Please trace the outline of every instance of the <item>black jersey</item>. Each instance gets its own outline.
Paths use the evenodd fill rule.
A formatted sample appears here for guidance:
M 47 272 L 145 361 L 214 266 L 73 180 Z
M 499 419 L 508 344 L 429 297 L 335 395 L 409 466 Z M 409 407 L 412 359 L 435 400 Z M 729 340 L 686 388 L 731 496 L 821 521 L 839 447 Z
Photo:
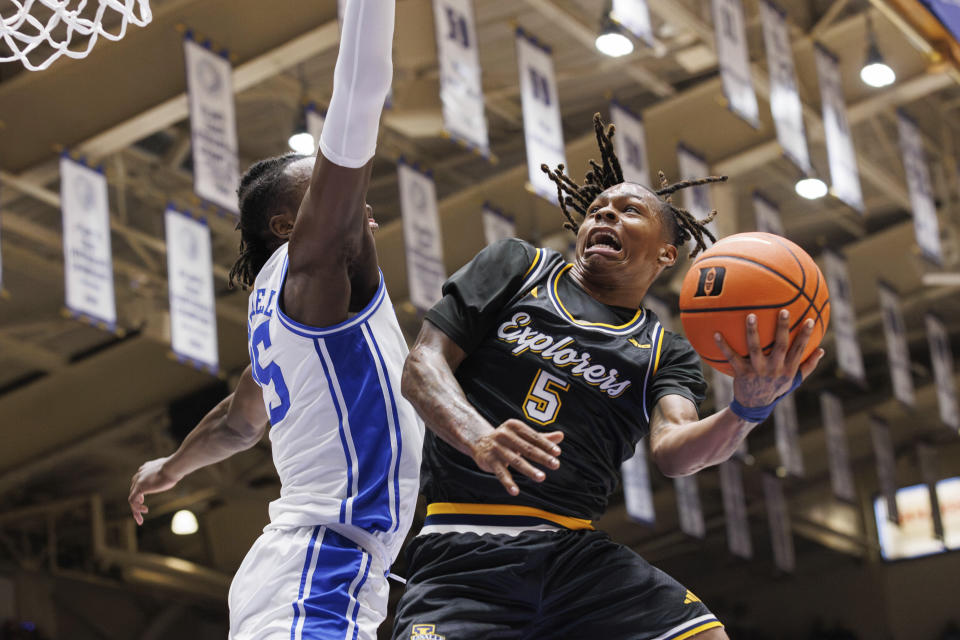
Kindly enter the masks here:
M 493 475 L 478 470 L 475 462 L 428 431 L 425 444 L 421 486 L 428 502 L 520 504 L 575 518 L 596 519 L 601 515 L 617 483 L 620 464 L 633 453 L 636 443 L 648 433 L 651 409 L 663 395 L 678 394 L 700 405 L 706 388 L 699 357 L 684 338 L 664 329 L 652 311 L 607 306 L 587 294 L 569 275 L 570 266 L 556 251 L 537 248 L 513 238 L 489 246 L 443 284 L 443 298 L 425 316 L 468 354 L 455 374 L 470 403 L 494 426 L 516 417 L 539 431 L 564 431 L 559 470 L 544 469 L 547 479 L 538 484 L 516 472 L 512 473 L 521 493 L 512 498 Z

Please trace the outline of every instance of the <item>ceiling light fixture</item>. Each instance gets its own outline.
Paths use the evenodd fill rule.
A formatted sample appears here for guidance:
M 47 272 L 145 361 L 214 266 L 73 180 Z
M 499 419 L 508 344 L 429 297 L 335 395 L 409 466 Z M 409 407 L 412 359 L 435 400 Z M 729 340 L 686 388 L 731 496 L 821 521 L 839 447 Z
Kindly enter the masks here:
M 171 529 L 174 534 L 179 535 L 189 535 L 197 532 L 199 527 L 197 518 L 193 512 L 189 510 L 179 510 L 174 515 L 171 522 Z
M 311 134 L 305 130 L 297 130 L 288 139 L 288 145 L 291 150 L 298 154 L 312 156 L 316 151 L 316 142 Z
M 622 28 L 611 18 L 612 6 L 612 2 L 608 2 L 604 12 L 604 16 L 602 22 L 600 32 L 595 41 L 595 46 L 598 51 L 610 57 L 620 57 L 632 53 L 634 49 L 634 45 L 631 39 L 625 35 Z
M 896 79 L 896 75 L 894 71 L 885 61 L 879 49 L 869 12 L 866 15 L 868 43 L 866 61 L 860 72 L 861 81 L 872 87 L 879 88 L 888 86 L 894 83 Z
M 818 199 L 826 195 L 828 191 L 827 185 L 819 178 L 811 177 L 802 178 L 795 183 L 795 192 L 802 197 L 811 200 Z

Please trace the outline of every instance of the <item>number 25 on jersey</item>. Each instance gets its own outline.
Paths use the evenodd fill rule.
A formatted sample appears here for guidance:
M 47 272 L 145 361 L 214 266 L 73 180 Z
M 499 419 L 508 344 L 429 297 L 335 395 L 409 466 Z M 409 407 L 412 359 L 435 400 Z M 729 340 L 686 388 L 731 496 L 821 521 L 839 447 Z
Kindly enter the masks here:
M 555 421 L 562 403 L 558 391 L 568 391 L 570 384 L 562 379 L 539 369 L 524 400 L 523 407 L 523 412 L 528 419 L 541 425 L 548 425 Z

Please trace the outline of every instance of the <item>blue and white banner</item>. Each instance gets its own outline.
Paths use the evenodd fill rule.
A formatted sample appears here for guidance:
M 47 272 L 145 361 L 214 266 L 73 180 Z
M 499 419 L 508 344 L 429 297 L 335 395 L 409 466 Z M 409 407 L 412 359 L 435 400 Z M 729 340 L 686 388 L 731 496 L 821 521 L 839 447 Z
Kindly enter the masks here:
M 621 466 L 621 473 L 626 510 L 629 517 L 635 521 L 650 525 L 655 524 L 655 513 L 646 450 L 646 438 L 637 443 L 634 455 L 623 462 Z
M 441 288 L 446 276 L 443 260 L 442 240 L 434 179 L 428 174 L 419 170 L 401 160 L 398 166 L 399 185 L 410 300 L 420 311 L 430 309 L 441 297 Z
M 445 130 L 450 136 L 487 157 L 490 153 L 487 123 L 484 110 L 484 100 L 478 46 L 472 0 L 433 0 L 433 5 L 439 65 L 440 96 Z
M 916 126 L 903 112 L 898 112 L 898 128 L 903 163 L 910 197 L 916 240 L 924 256 L 938 265 L 942 265 L 942 255 L 939 225 L 929 170 L 920 133 Z
M 648 187 L 652 186 L 646 149 L 644 125 L 641 117 L 617 102 L 612 102 L 610 106 L 611 121 L 616 126 L 616 134 L 613 141 L 615 151 L 620 163 L 625 181 L 638 183 Z
M 911 374 L 910 356 L 906 333 L 906 329 L 900 307 L 899 297 L 892 287 L 883 282 L 878 282 L 878 289 L 882 320 L 884 331 L 889 365 L 894 392 L 894 396 L 906 406 L 913 407 L 915 403 L 914 387 Z
M 551 202 L 557 202 L 557 187 L 541 169 L 541 164 L 545 164 L 552 170 L 559 164 L 565 164 L 565 152 L 559 99 L 552 58 L 549 49 L 518 28 L 516 32 L 517 50 L 529 184 L 533 191 Z
M 699 496 L 697 477 L 693 475 L 673 478 L 674 482 L 679 518 L 680 529 L 688 535 L 702 539 L 705 535 L 705 524 Z
M 190 115 L 195 193 L 200 197 L 228 211 L 238 212 L 237 189 L 239 184 L 238 145 L 231 63 L 228 59 L 199 44 L 188 36 L 184 41 L 188 97 Z
M 752 198 L 756 220 L 756 227 L 758 231 L 770 233 L 785 237 L 786 235 L 779 209 L 772 201 L 767 198 L 759 191 L 754 191 Z
M 781 571 L 792 573 L 795 569 L 795 555 L 789 514 L 786 501 L 783 493 L 781 481 L 776 477 L 765 472 L 762 477 L 762 484 L 768 517 L 775 564 Z
M 654 36 L 648 8 L 646 0 L 612 0 L 612 10 L 610 16 L 613 20 L 651 47 L 656 46 L 656 41 Z
M 709 176 L 709 166 L 701 155 L 683 144 L 679 144 L 677 148 L 678 168 L 681 180 L 697 179 Z M 711 202 L 709 185 L 699 185 L 681 191 L 684 206 L 697 220 L 706 218 L 713 209 Z M 709 222 L 707 228 L 717 237 L 716 220 Z
M 210 230 L 205 221 L 195 219 L 188 214 L 169 207 L 164 214 L 166 239 L 170 314 L 171 348 L 179 360 L 214 373 L 218 371 L 218 344 Z
M 954 379 L 954 363 L 950 343 L 949 335 L 942 321 L 933 314 L 926 314 L 925 321 L 937 394 L 940 417 L 944 424 L 956 430 L 960 428 L 960 412 Z
M 717 53 L 721 76 L 723 91 L 731 110 L 754 128 L 759 128 L 759 108 L 752 82 L 749 57 L 749 48 L 746 34 L 743 8 L 740 0 L 713 0 L 712 7 Z
M 732 554 L 749 559 L 753 554 L 742 476 L 742 463 L 737 460 L 729 460 L 719 465 L 719 473 L 728 542 L 728 547 Z
M 104 325 L 111 330 L 115 329 L 117 319 L 115 301 L 107 182 L 103 173 L 76 162 L 64 155 L 60 160 L 62 222 L 65 272 L 66 307 L 74 314 L 88 321 Z
M 861 384 L 865 384 L 865 371 L 861 352 L 857 338 L 856 322 L 850 280 L 846 262 L 839 254 L 829 250 L 824 252 L 824 271 L 831 297 L 831 319 L 837 346 L 837 357 L 840 370 L 851 379 Z
M 804 124 L 802 106 L 797 87 L 795 68 L 786 16 L 782 9 L 767 0 L 762 0 L 759 4 L 770 79 L 770 105 L 779 143 L 785 154 L 805 175 L 812 171 Z
M 311 103 L 307 107 L 305 111 L 306 130 L 312 136 L 314 143 L 314 154 L 319 150 L 319 142 L 326 116 L 326 112 L 317 108 L 315 104 Z
M 500 240 L 508 238 L 512 238 L 516 236 L 516 227 L 514 218 L 504 213 L 489 203 L 484 203 L 482 210 L 482 222 L 485 241 L 488 246 Z
M 889 426 L 886 422 L 875 416 L 871 416 L 870 421 L 871 436 L 876 460 L 878 481 L 878 485 L 886 503 L 888 520 L 896 525 L 899 521 L 899 513 L 896 498 L 897 487 L 895 476 L 895 456 Z
M 855 151 L 846 112 L 841 75 L 836 57 L 818 43 L 815 47 L 815 57 L 822 103 L 822 114 L 833 194 L 842 201 L 861 213 L 865 211 Z
M 798 420 L 794 394 L 788 394 L 779 401 L 774 410 L 775 440 L 781 463 L 788 475 L 801 478 L 804 474 L 804 466 L 798 440 Z
M 841 402 L 837 396 L 828 392 L 823 392 L 820 396 L 821 414 L 825 435 L 831 485 L 834 495 L 838 498 L 852 503 L 856 502 L 856 489 L 852 469 L 850 464 L 843 408 Z

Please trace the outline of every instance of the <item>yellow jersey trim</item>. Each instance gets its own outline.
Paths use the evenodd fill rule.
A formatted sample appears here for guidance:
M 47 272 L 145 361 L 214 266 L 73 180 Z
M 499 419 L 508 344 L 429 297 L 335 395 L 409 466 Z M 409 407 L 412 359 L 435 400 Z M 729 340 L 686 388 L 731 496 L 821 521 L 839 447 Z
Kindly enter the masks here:
M 644 309 L 640 308 L 631 320 L 621 325 L 616 325 L 578 320 L 572 316 L 563 304 L 558 293 L 558 285 L 560 278 L 574 265 L 568 264 L 559 270 L 551 285 L 553 292 L 553 296 L 566 318 L 573 323 L 580 326 L 595 327 L 600 327 L 617 330 L 623 330 L 628 328 L 642 320 L 644 313 Z
M 656 353 L 655 358 L 653 370 L 652 374 L 656 374 L 659 364 L 661 354 L 664 331 L 664 329 L 661 324 L 657 341 Z
M 714 620 L 689 630 L 680 635 L 673 638 L 670 640 L 685 640 L 704 631 L 714 628 L 723 627 L 721 622 Z
M 466 515 L 519 516 L 536 517 L 559 525 L 565 528 L 573 530 L 594 529 L 590 520 L 560 515 L 532 507 L 516 505 L 473 503 L 432 503 L 427 506 L 427 516 L 438 515 L 461 514 Z
M 523 276 L 524 280 L 534 269 L 537 265 L 541 257 L 542 250 L 540 248 L 536 248 L 536 253 L 534 258 L 532 262 Z

